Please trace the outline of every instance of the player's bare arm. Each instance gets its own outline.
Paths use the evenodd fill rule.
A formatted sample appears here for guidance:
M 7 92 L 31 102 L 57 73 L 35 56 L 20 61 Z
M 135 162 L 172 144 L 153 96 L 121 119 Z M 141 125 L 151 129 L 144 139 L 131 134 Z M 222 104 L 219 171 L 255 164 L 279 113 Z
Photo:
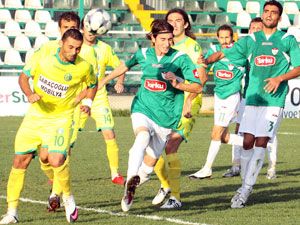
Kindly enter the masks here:
M 80 106 L 80 110 L 85 113 L 90 114 L 91 106 L 92 106 L 92 102 L 96 94 L 97 90 L 97 84 L 96 86 L 92 88 L 88 87 L 86 90 L 86 94 L 85 99 L 82 100 L 82 105 Z
M 291 70 L 285 74 L 282 75 L 274 78 L 269 78 L 265 80 L 266 84 L 264 88 L 265 91 L 269 93 L 275 93 L 277 90 L 279 86 L 282 81 L 286 81 L 297 77 L 300 76 L 300 66 L 298 67 L 297 67 L 292 70 Z
M 123 63 L 120 64 L 120 65 L 107 76 L 103 78 L 103 79 L 99 81 L 98 86 L 98 90 L 102 88 L 106 84 L 110 81 L 117 77 L 118 77 L 124 74 L 128 71 L 128 67 Z
M 19 85 L 21 89 L 26 96 L 28 100 L 31 104 L 39 100 L 40 100 L 41 97 L 37 94 L 32 91 L 30 87 L 29 82 L 30 77 L 29 77 L 23 73 L 21 73 L 21 75 L 19 77 Z
M 115 84 L 114 88 L 118 94 L 123 92 L 124 90 L 124 86 L 125 74 L 122 74 L 117 80 L 116 84 Z
M 204 86 L 208 79 L 208 78 L 204 64 L 202 64 L 202 66 L 197 69 L 197 72 L 199 76 L 200 81 L 202 85 L 203 86 Z

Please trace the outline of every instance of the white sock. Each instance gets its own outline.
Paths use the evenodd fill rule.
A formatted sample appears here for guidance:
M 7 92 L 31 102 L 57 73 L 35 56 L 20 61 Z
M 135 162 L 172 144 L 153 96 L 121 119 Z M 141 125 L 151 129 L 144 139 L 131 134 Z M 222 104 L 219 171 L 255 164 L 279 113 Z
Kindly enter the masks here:
M 220 149 L 221 143 L 221 141 L 217 141 L 211 140 L 207 157 L 206 162 L 204 167 L 209 169 L 211 168 L 214 161 Z
M 150 139 L 150 135 L 148 131 L 140 131 L 137 135 L 135 139 L 135 141 L 129 152 L 128 165 L 127 176 L 127 180 L 128 180 L 132 177 L 138 174 L 138 171 L 143 161 L 145 150 L 149 143 Z
M 12 216 L 17 217 L 17 209 L 15 208 L 8 208 L 7 213 L 8 214 Z
M 269 164 L 268 168 L 271 169 L 269 168 L 275 169 L 276 164 L 277 160 L 277 151 L 278 145 L 277 136 L 275 136 L 273 142 L 269 142 L 267 146 L 268 154 L 268 158 Z
M 258 175 L 263 165 L 265 154 L 265 148 L 261 147 L 254 147 L 254 151 L 252 156 L 248 164 L 247 170 L 245 176 L 245 187 L 248 189 L 252 188 L 256 182 Z
M 143 161 L 142 164 L 139 169 L 138 172 L 138 174 L 140 177 L 141 182 L 140 185 L 144 182 L 148 181 L 152 172 L 153 172 L 154 168 L 155 167 L 153 167 L 146 165 Z
M 244 185 L 245 175 L 247 168 L 249 162 L 251 158 L 254 151 L 252 150 L 254 149 L 244 150 L 242 147 L 241 154 L 240 162 L 241 164 L 241 173 L 240 173 L 243 185 Z
M 243 136 L 241 136 L 237 134 L 229 134 L 229 139 L 227 144 L 234 145 L 243 146 Z
M 236 145 L 232 145 L 232 162 L 233 166 L 240 166 L 241 162 L 240 164 L 241 158 L 241 152 L 243 148 L 240 146 Z

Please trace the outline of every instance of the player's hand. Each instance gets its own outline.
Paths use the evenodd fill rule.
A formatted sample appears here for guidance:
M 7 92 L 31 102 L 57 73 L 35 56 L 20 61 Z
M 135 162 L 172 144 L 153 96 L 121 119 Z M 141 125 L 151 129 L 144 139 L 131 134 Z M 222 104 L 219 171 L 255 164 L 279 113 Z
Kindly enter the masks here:
M 177 86 L 179 83 L 176 78 L 176 75 L 174 73 L 170 72 L 165 72 L 167 73 L 163 73 L 163 77 L 165 80 L 169 80 L 171 84 L 174 88 L 177 88 Z
M 192 101 L 188 98 L 186 98 L 186 99 L 183 106 L 182 115 L 187 118 L 191 118 L 192 116 L 191 112 L 192 106 Z
M 123 92 L 124 90 L 124 84 L 119 82 L 115 82 L 117 83 L 115 84 L 114 88 L 118 94 Z
M 91 110 L 89 106 L 83 105 L 80 106 L 80 111 L 84 113 L 87 113 L 90 117 L 90 110 Z
M 27 97 L 29 102 L 30 104 L 31 102 L 31 104 L 36 102 L 41 99 L 41 95 L 40 97 L 37 93 L 34 93 L 32 94 Z
M 264 85 L 264 90 L 268 93 L 272 93 L 274 94 L 277 90 L 279 86 L 282 81 L 282 79 L 279 75 L 279 77 L 269 78 L 263 81 L 267 82 L 266 83 L 265 87 Z

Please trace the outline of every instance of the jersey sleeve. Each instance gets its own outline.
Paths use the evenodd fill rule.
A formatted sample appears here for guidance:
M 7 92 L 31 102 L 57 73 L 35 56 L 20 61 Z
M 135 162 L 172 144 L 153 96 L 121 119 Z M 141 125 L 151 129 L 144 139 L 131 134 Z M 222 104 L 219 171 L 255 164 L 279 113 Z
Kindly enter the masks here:
M 125 62 L 126 67 L 129 69 L 138 64 L 138 60 L 140 53 L 141 55 L 141 50 L 139 50 L 133 55 L 132 55 L 130 59 Z
M 292 37 L 290 43 L 290 57 L 291 61 L 290 61 L 292 66 L 295 67 L 296 67 L 300 66 L 300 49 L 296 40 L 295 37 Z
M 115 69 L 117 67 L 120 65 L 120 61 L 118 57 L 115 53 L 113 49 L 112 50 L 111 46 L 108 46 L 107 49 L 107 66 L 109 66 Z
M 200 83 L 200 81 L 196 74 L 197 72 L 195 65 L 192 61 L 189 56 L 185 54 L 186 55 L 181 56 L 180 59 L 180 67 L 183 75 L 186 81 L 187 80 L 193 83 Z
M 229 59 L 229 61 L 233 61 L 237 62 L 242 58 L 247 59 L 249 55 L 248 50 L 249 50 L 248 37 L 245 37 L 238 40 L 238 41 L 234 43 L 233 47 L 229 48 L 223 48 L 221 51 L 224 53 L 225 57 Z
M 95 88 L 97 83 L 97 74 L 94 69 L 94 67 L 91 63 L 86 77 L 86 83 L 89 88 Z

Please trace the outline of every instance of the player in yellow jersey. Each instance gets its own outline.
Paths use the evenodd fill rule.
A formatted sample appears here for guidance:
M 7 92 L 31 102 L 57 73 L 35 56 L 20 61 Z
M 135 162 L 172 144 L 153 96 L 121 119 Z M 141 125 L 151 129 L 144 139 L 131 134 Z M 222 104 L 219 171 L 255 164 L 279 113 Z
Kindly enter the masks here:
M 64 33 L 60 42 L 61 46 L 54 55 L 50 54 L 40 59 L 29 67 L 25 67 L 19 78 L 19 84 L 31 105 L 17 133 L 15 141 L 15 155 L 7 186 L 7 199 L 8 207 L 7 214 L 3 216 L 0 224 L 8 224 L 18 222 L 17 208 L 20 195 L 24 185 L 25 175 L 26 170 L 35 154 L 40 148 L 39 157 L 43 162 L 47 161 L 50 165 L 62 188 L 63 197 L 67 221 L 72 222 L 78 218 L 78 212 L 70 186 L 70 168 L 67 159 L 72 129 L 72 123 L 75 106 L 75 98 L 84 81 L 88 86 L 87 93 L 87 97 L 91 102 L 96 93 L 97 87 L 97 80 L 92 65 L 87 62 L 78 56 L 84 38 L 78 29 L 70 29 Z M 91 104 L 81 105 L 81 110 L 86 113 L 90 112 Z M 33 78 L 33 90 L 29 84 L 29 78 Z
M 152 202 L 155 205 L 161 204 L 170 193 L 170 197 L 161 208 L 167 208 L 165 209 L 180 208 L 182 205 L 180 199 L 180 186 L 181 164 L 177 152 L 179 147 L 183 140 L 187 141 L 191 131 L 195 122 L 195 115 L 197 115 L 200 109 L 202 102 L 202 94 L 198 94 L 185 92 L 185 106 L 184 106 L 179 128 L 171 133 L 170 137 L 165 149 L 166 155 L 166 162 L 161 155 L 154 169 L 161 183 L 161 187 Z M 187 14 L 183 9 L 174 8 L 167 12 L 165 19 L 174 27 L 174 44 L 172 48 L 186 53 L 192 60 L 196 66 L 198 74 L 203 76 L 200 79 L 202 86 L 206 83 L 207 79 L 205 70 L 202 66 L 197 64 L 197 59 L 202 50 L 199 44 L 195 41 L 195 37 L 191 31 L 191 25 Z M 151 166 L 151 159 L 145 157 L 142 165 L 139 171 L 139 174 L 143 183 L 143 176 L 146 182 L 147 178 L 146 174 L 150 174 L 146 171 L 154 170 Z M 205 72 L 200 73 L 201 69 Z
M 107 94 L 107 90 L 104 86 L 102 89 L 98 90 L 94 101 L 93 102 L 91 112 L 91 116 L 96 122 L 96 127 L 97 131 L 101 131 L 106 144 L 106 148 L 111 174 L 111 179 L 114 184 L 123 185 L 124 183 L 124 179 L 122 175 L 118 172 L 119 162 L 119 149 L 116 140 L 114 130 L 114 121 Z M 115 68 L 120 65 L 120 60 L 109 45 L 97 39 L 97 35 L 90 32 L 85 29 L 82 21 L 81 25 L 83 30 L 84 44 L 79 55 L 88 61 L 97 60 L 97 70 L 98 80 L 102 80 L 105 76 L 105 71 L 108 66 Z M 75 132 L 72 139 L 72 144 L 74 143 L 77 137 L 77 131 L 83 129 L 85 125 L 88 115 L 82 113 L 78 110 L 76 110 L 78 115 L 76 115 L 75 124 Z M 122 92 L 124 88 L 123 84 L 124 80 L 124 74 L 116 81 L 115 89 L 118 93 Z M 95 55 L 90 55 L 90 48 L 94 49 Z

